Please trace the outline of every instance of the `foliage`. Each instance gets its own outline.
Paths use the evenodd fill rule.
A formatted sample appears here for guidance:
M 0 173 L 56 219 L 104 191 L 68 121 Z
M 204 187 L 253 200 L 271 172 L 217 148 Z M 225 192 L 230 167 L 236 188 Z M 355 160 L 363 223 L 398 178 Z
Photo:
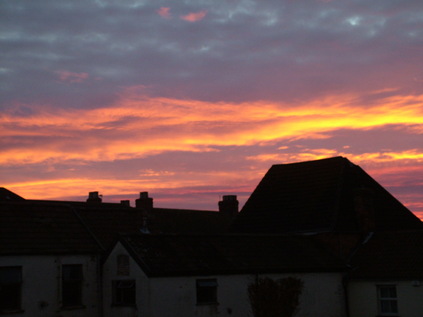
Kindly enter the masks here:
M 295 313 L 299 305 L 299 301 L 303 288 L 303 281 L 297 278 L 291 277 L 276 280 L 276 281 L 266 277 L 267 278 L 259 278 L 248 286 L 248 293 L 251 306 L 254 317 L 292 317 Z

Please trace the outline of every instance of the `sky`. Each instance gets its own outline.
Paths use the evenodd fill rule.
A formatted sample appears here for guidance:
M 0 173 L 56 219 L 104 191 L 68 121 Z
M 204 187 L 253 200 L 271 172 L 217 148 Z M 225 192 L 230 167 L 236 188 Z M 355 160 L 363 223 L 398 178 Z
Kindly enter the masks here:
M 343 156 L 362 168 L 419 217 L 423 219 L 423 3 L 419 0 L 229 0 L 225 1 L 195 0 L 71 0 L 0 0 L 0 185 L 28 199 L 85 200 L 89 191 L 98 191 L 108 203 L 137 198 L 140 192 L 148 191 L 156 207 L 216 210 L 221 195 L 237 195 L 241 207 L 271 165 Z

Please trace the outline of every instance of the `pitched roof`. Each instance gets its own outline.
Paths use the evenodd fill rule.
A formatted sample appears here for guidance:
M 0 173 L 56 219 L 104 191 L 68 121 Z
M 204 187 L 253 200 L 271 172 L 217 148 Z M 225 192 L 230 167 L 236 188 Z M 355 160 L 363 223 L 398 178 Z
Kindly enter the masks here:
M 94 238 L 80 220 L 74 210 L 62 204 L 48 204 L 41 202 L 13 201 L 15 202 L 0 202 L 0 254 L 6 255 L 17 254 L 61 254 L 70 253 L 77 254 L 99 252 L 99 247 Z
M 68 220 L 69 225 L 62 230 L 63 235 L 68 234 L 71 238 L 73 229 L 77 235 L 82 227 L 75 227 L 75 218 L 96 239 L 99 246 L 104 249 L 110 248 L 115 242 L 121 233 L 138 233 L 145 224 L 145 216 L 147 216 L 147 229 L 153 233 L 199 233 L 206 234 L 227 232 L 232 219 L 230 215 L 220 212 L 196 210 L 161 208 L 153 208 L 148 211 L 120 203 L 61 201 L 35 200 L 26 200 L 5 188 L 0 194 L 5 193 L 9 197 L 15 197 L 4 201 L 0 199 L 2 216 L 6 222 L 0 226 L 0 236 L 9 236 L 14 239 L 26 237 L 29 233 L 23 236 L 20 231 L 31 232 L 35 235 L 36 226 L 31 227 L 31 216 L 35 219 L 47 217 L 51 223 L 57 222 L 65 227 L 65 217 L 70 217 L 73 221 Z M 17 234 L 12 237 L 11 232 L 8 228 L 9 224 Z M 47 246 L 40 245 L 39 249 L 48 250 Z M 47 239 L 47 235 L 45 234 L 43 239 Z M 38 249 L 34 245 L 34 250 Z
M 152 212 L 149 215 L 149 230 L 154 233 L 166 233 L 205 234 L 212 234 L 227 233 L 233 220 L 232 215 L 226 213 L 213 211 L 179 209 L 159 208 L 153 208 Z
M 88 204 L 82 203 L 76 206 L 81 217 L 87 225 L 106 248 L 111 247 L 121 233 L 133 234 L 141 232 L 141 229 L 145 227 L 145 211 L 136 208 L 124 206 L 119 204 L 104 203 L 98 204 Z M 163 233 L 167 234 L 178 233 L 193 234 L 221 233 L 227 231 L 229 224 L 232 219 L 226 215 L 217 212 L 207 211 L 154 208 L 147 213 L 146 229 L 152 233 Z
M 421 228 L 422 222 L 358 166 L 351 163 L 348 159 L 341 157 L 335 157 L 321 160 L 297 163 L 273 165 L 258 185 L 240 212 L 232 227 L 235 232 L 258 232 L 275 233 L 298 232 L 351 231 L 361 230 L 362 221 L 374 222 L 376 230 L 384 230 L 394 228 Z M 357 198 L 361 199 L 360 205 Z
M 176 276 L 222 274 L 244 274 L 290 272 L 339 272 L 345 270 L 345 266 L 329 252 L 314 240 L 305 236 L 229 235 L 137 235 L 123 235 L 120 241 L 148 276 Z
M 352 270 L 351 277 L 358 279 L 419 279 L 423 279 L 423 230 L 376 232 L 368 237 L 363 243 L 356 253 L 352 258 L 351 263 Z
M 0 201 L 21 201 L 25 200 L 25 199 L 9 190 L 3 187 L 0 187 Z

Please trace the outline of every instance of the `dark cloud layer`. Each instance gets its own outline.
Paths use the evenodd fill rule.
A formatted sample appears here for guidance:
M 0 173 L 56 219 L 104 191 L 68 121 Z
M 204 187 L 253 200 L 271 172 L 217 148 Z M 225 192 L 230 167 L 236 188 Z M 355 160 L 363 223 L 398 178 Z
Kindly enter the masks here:
M 1 15 L 2 35 L 1 39 L 2 81 L 2 105 L 17 100 L 28 102 L 38 101 L 69 107 L 95 106 L 100 102 L 107 103 L 125 85 L 146 85 L 153 94 L 214 100 L 289 99 L 313 97 L 317 94 L 356 90 L 375 90 L 400 84 L 402 89 L 410 91 L 417 88 L 420 83 L 415 79 L 422 78 L 423 11 L 419 1 L 356 1 L 352 2 L 334 1 L 231 1 L 218 4 L 208 1 L 178 3 L 162 1 L 14 1 L 2 1 Z M 89 74 L 83 84 L 60 81 L 56 73 L 61 70 Z M 181 19 L 182 15 L 201 10 L 208 12 L 201 21 L 190 23 Z M 161 7 L 170 7 L 171 17 L 165 20 L 156 12 Z

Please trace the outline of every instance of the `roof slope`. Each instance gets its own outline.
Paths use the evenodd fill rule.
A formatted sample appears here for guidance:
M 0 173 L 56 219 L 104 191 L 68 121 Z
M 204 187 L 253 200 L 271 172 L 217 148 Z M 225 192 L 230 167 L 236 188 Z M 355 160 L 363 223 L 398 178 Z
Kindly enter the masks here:
M 351 260 L 352 272 L 351 276 L 354 278 L 363 278 L 382 279 L 386 278 L 395 279 L 423 279 L 423 230 L 412 230 L 410 231 L 380 232 L 374 233 L 358 250 Z
M 172 209 L 154 208 L 147 213 L 146 225 L 145 222 L 145 212 L 137 208 L 129 207 L 118 204 L 105 203 L 97 204 L 93 204 L 79 203 L 75 207 L 83 220 L 101 242 L 105 248 L 111 247 L 118 238 L 120 233 L 135 234 L 141 232 L 142 227 L 152 233 L 163 233 L 167 234 L 172 233 L 196 234 L 219 233 L 227 231 L 232 218 L 217 212 L 194 210 L 186 210 Z
M 245 204 L 232 227 L 235 232 L 264 232 L 269 233 L 302 232 L 355 231 L 362 229 L 362 221 L 374 222 L 376 229 L 381 230 L 393 228 L 417 228 L 422 226 L 422 222 L 359 167 L 351 163 L 348 159 L 341 157 L 335 157 L 315 161 L 287 164 L 273 165 L 266 174 Z M 359 214 L 359 208 L 366 209 L 363 214 Z
M 99 252 L 99 247 L 94 238 L 80 220 L 74 210 L 62 204 L 51 204 L 22 201 L 23 202 L 4 202 L 0 203 L 0 254 L 60 254 L 71 253 L 75 254 Z
M 21 201 L 25 200 L 24 198 L 3 187 L 0 187 L 0 201 Z
M 175 276 L 221 274 L 243 274 L 289 272 L 337 272 L 345 270 L 345 266 L 336 258 L 313 239 L 303 236 L 231 235 L 139 235 L 122 235 L 121 241 L 146 274 L 150 276 Z

